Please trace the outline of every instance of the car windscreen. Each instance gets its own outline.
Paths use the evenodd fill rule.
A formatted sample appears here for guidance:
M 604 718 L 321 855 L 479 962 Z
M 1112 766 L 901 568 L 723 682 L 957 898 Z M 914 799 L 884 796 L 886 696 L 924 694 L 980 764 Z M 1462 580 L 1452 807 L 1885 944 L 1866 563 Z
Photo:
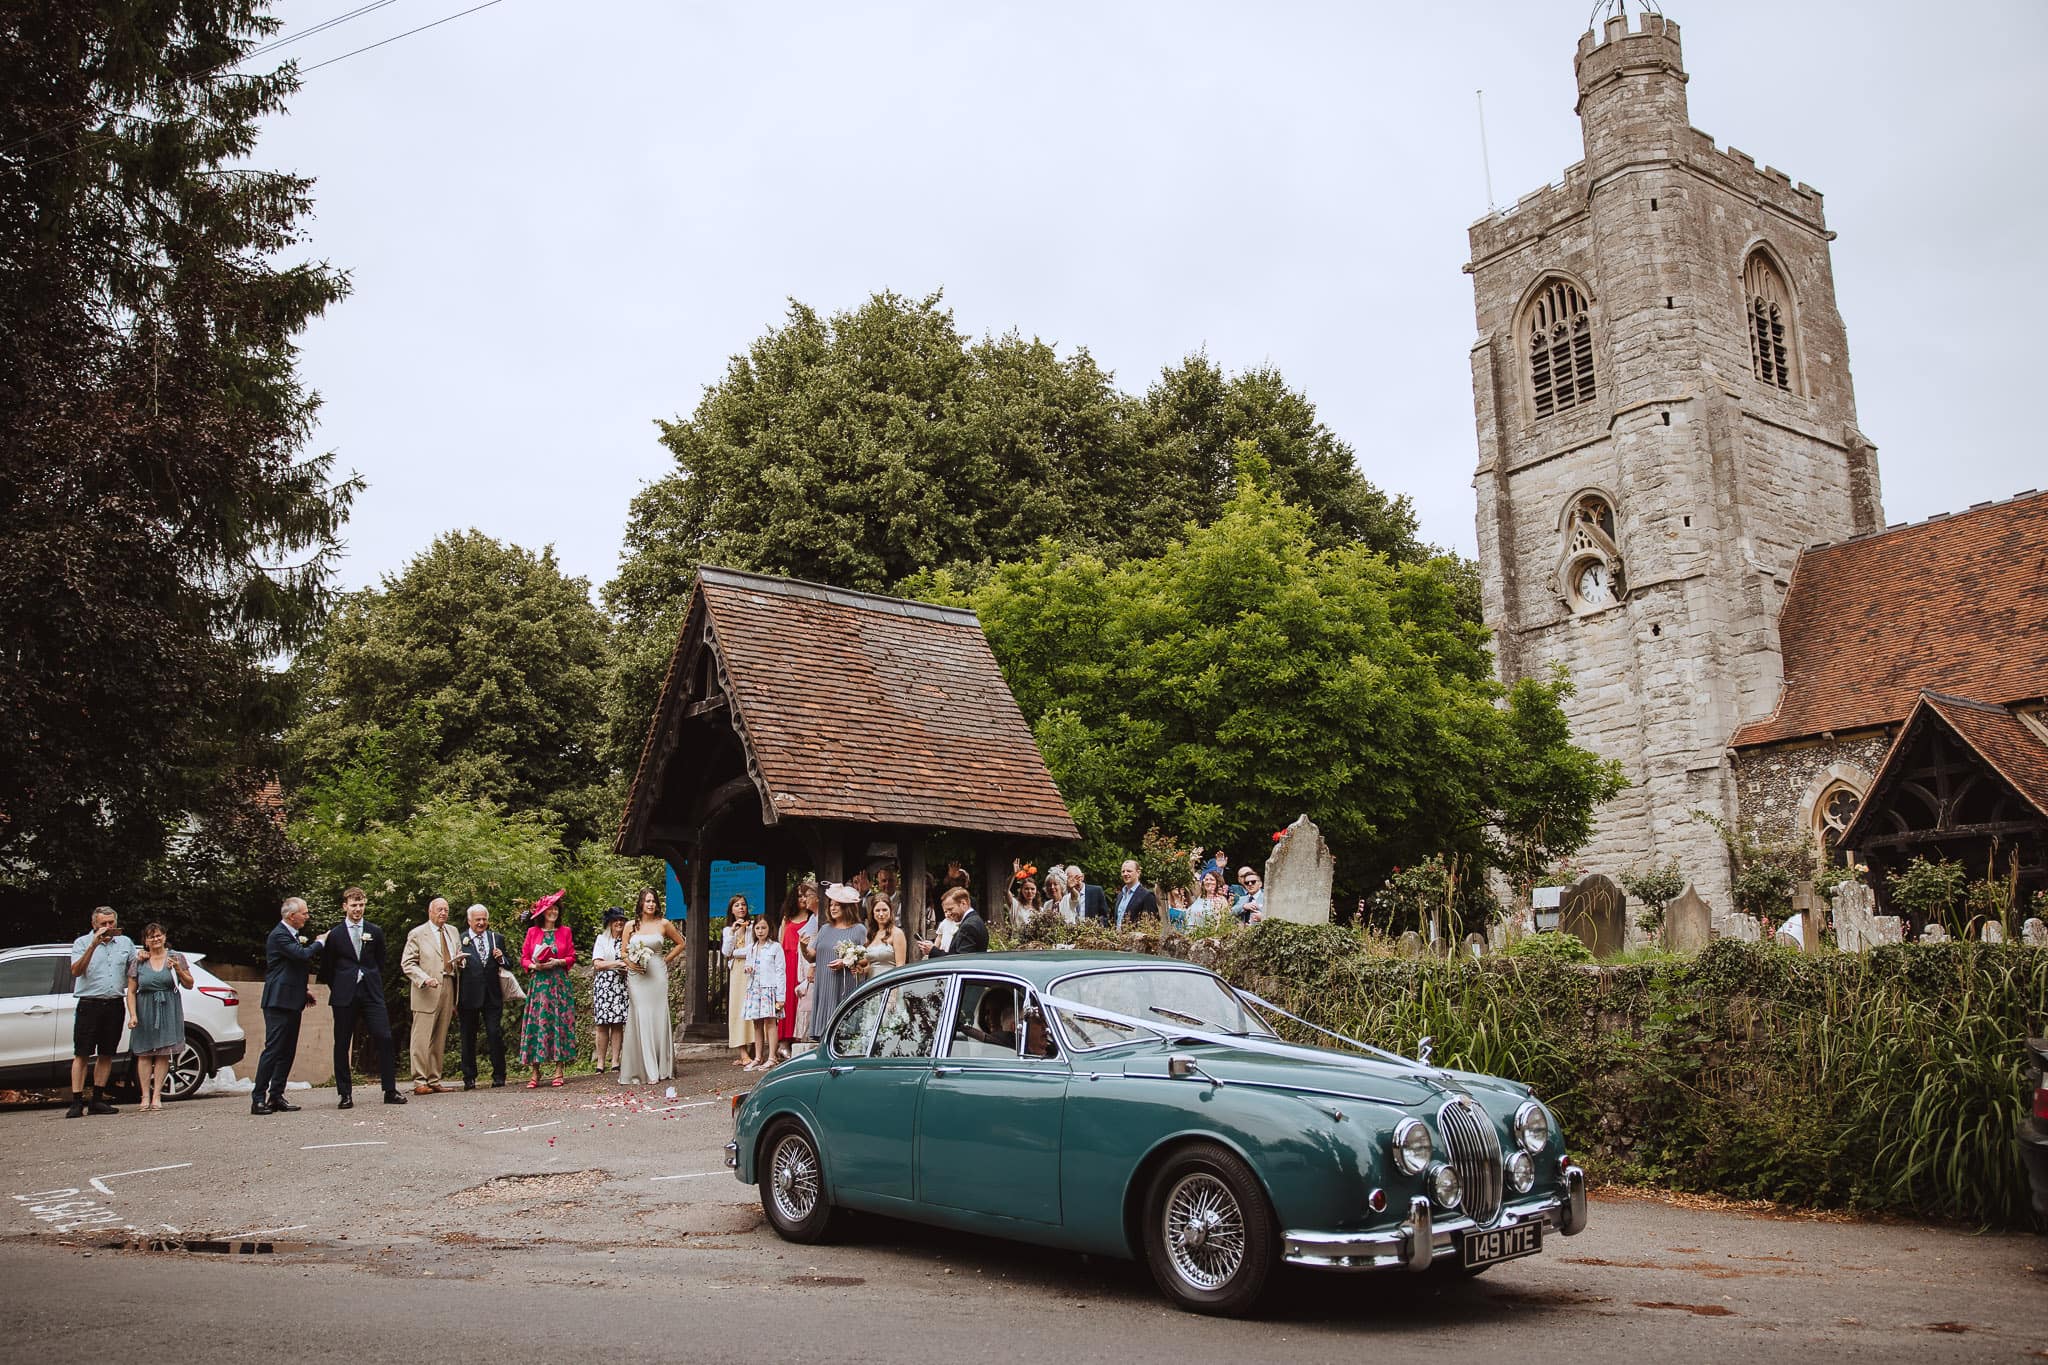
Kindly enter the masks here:
M 1082 1006 L 1092 1006 L 1149 1022 L 1162 1034 L 1170 1034 L 1176 1026 L 1223 1033 L 1272 1036 L 1269 1030 L 1221 980 L 1203 971 L 1136 969 L 1091 973 L 1065 978 L 1049 994 Z M 1089 1049 L 1132 1040 L 1140 1035 L 1127 1025 L 1083 1015 L 1079 1010 L 1065 1009 L 1061 1017 L 1078 1045 Z

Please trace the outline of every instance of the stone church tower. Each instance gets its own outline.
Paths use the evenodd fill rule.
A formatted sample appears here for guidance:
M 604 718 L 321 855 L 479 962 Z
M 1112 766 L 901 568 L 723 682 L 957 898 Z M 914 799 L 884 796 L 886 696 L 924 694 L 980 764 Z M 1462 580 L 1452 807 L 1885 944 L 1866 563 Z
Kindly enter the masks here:
M 1875 449 L 1858 430 L 1843 322 L 1837 311 L 1821 194 L 1690 127 L 1678 25 L 1651 11 L 1632 29 L 1625 11 L 1580 38 L 1575 64 L 1585 157 L 1562 177 L 1469 229 L 1478 336 L 1471 358 L 1479 454 L 1475 482 L 1485 618 L 1495 632 L 1499 671 L 1508 682 L 1566 666 L 1578 690 L 1567 706 L 1578 742 L 1620 762 L 1632 786 L 1602 811 L 1585 864 L 1608 874 L 1672 855 L 1719 914 L 1728 912 L 1729 859 L 1713 828 L 1690 817 L 1698 809 L 1735 823 L 1740 812 L 1727 745 L 1743 721 L 1770 713 L 1782 686 L 1777 617 L 1800 548 L 1882 528 Z

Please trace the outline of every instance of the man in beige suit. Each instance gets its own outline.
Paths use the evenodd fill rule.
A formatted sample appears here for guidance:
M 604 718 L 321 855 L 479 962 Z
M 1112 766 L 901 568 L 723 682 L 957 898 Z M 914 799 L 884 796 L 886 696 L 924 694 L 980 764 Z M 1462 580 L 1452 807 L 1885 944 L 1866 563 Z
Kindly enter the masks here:
M 457 975 L 462 959 L 456 932 L 448 927 L 449 903 L 439 896 L 429 903 L 427 922 L 409 931 L 401 958 L 401 967 L 409 981 L 412 1018 L 410 1057 L 416 1095 L 441 1092 L 442 1068 L 448 1032 L 456 1009 Z

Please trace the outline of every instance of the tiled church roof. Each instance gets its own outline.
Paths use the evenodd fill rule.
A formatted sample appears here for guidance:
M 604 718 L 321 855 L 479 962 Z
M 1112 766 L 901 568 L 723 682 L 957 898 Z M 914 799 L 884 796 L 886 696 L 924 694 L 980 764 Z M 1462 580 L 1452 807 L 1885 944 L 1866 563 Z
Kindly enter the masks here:
M 1924 688 L 2001 704 L 2048 697 L 2048 492 L 2034 493 L 1800 553 L 1777 624 L 1783 649 L 1784 690 L 1773 714 L 1740 727 L 1731 742 L 1735 748 L 1896 723 L 1907 717 Z
M 777 816 L 989 832 L 1061 840 L 1079 837 L 973 612 L 800 581 L 703 566 L 694 589 L 728 680 L 735 720 Z M 660 776 L 646 771 L 655 747 L 652 735 L 627 806 L 627 824 Z M 671 692 L 680 686 L 673 660 L 654 725 L 673 724 Z

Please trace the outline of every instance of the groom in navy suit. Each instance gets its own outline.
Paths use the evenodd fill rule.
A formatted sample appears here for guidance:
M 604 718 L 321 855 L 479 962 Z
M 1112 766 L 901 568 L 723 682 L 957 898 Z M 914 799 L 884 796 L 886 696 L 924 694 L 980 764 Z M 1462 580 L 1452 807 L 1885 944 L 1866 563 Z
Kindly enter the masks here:
M 333 1062 L 340 1109 L 352 1109 L 351 1045 L 359 1018 L 367 1028 L 377 1053 L 380 1080 L 386 1105 L 407 1103 L 397 1087 L 394 1044 L 383 985 L 386 941 L 383 930 L 365 919 L 367 896 L 361 888 L 351 886 L 343 892 L 344 921 L 323 935 L 327 948 L 323 962 L 323 978 L 329 986 L 334 1028 Z
M 295 1057 L 303 1010 L 313 1002 L 308 975 L 323 947 L 325 935 L 310 941 L 301 933 L 309 914 L 306 901 L 295 896 L 282 903 L 280 920 L 266 940 L 266 976 L 261 1002 L 265 1025 L 265 1036 L 252 1093 L 251 1114 L 259 1116 L 300 1109 L 284 1099 L 288 1075 Z

